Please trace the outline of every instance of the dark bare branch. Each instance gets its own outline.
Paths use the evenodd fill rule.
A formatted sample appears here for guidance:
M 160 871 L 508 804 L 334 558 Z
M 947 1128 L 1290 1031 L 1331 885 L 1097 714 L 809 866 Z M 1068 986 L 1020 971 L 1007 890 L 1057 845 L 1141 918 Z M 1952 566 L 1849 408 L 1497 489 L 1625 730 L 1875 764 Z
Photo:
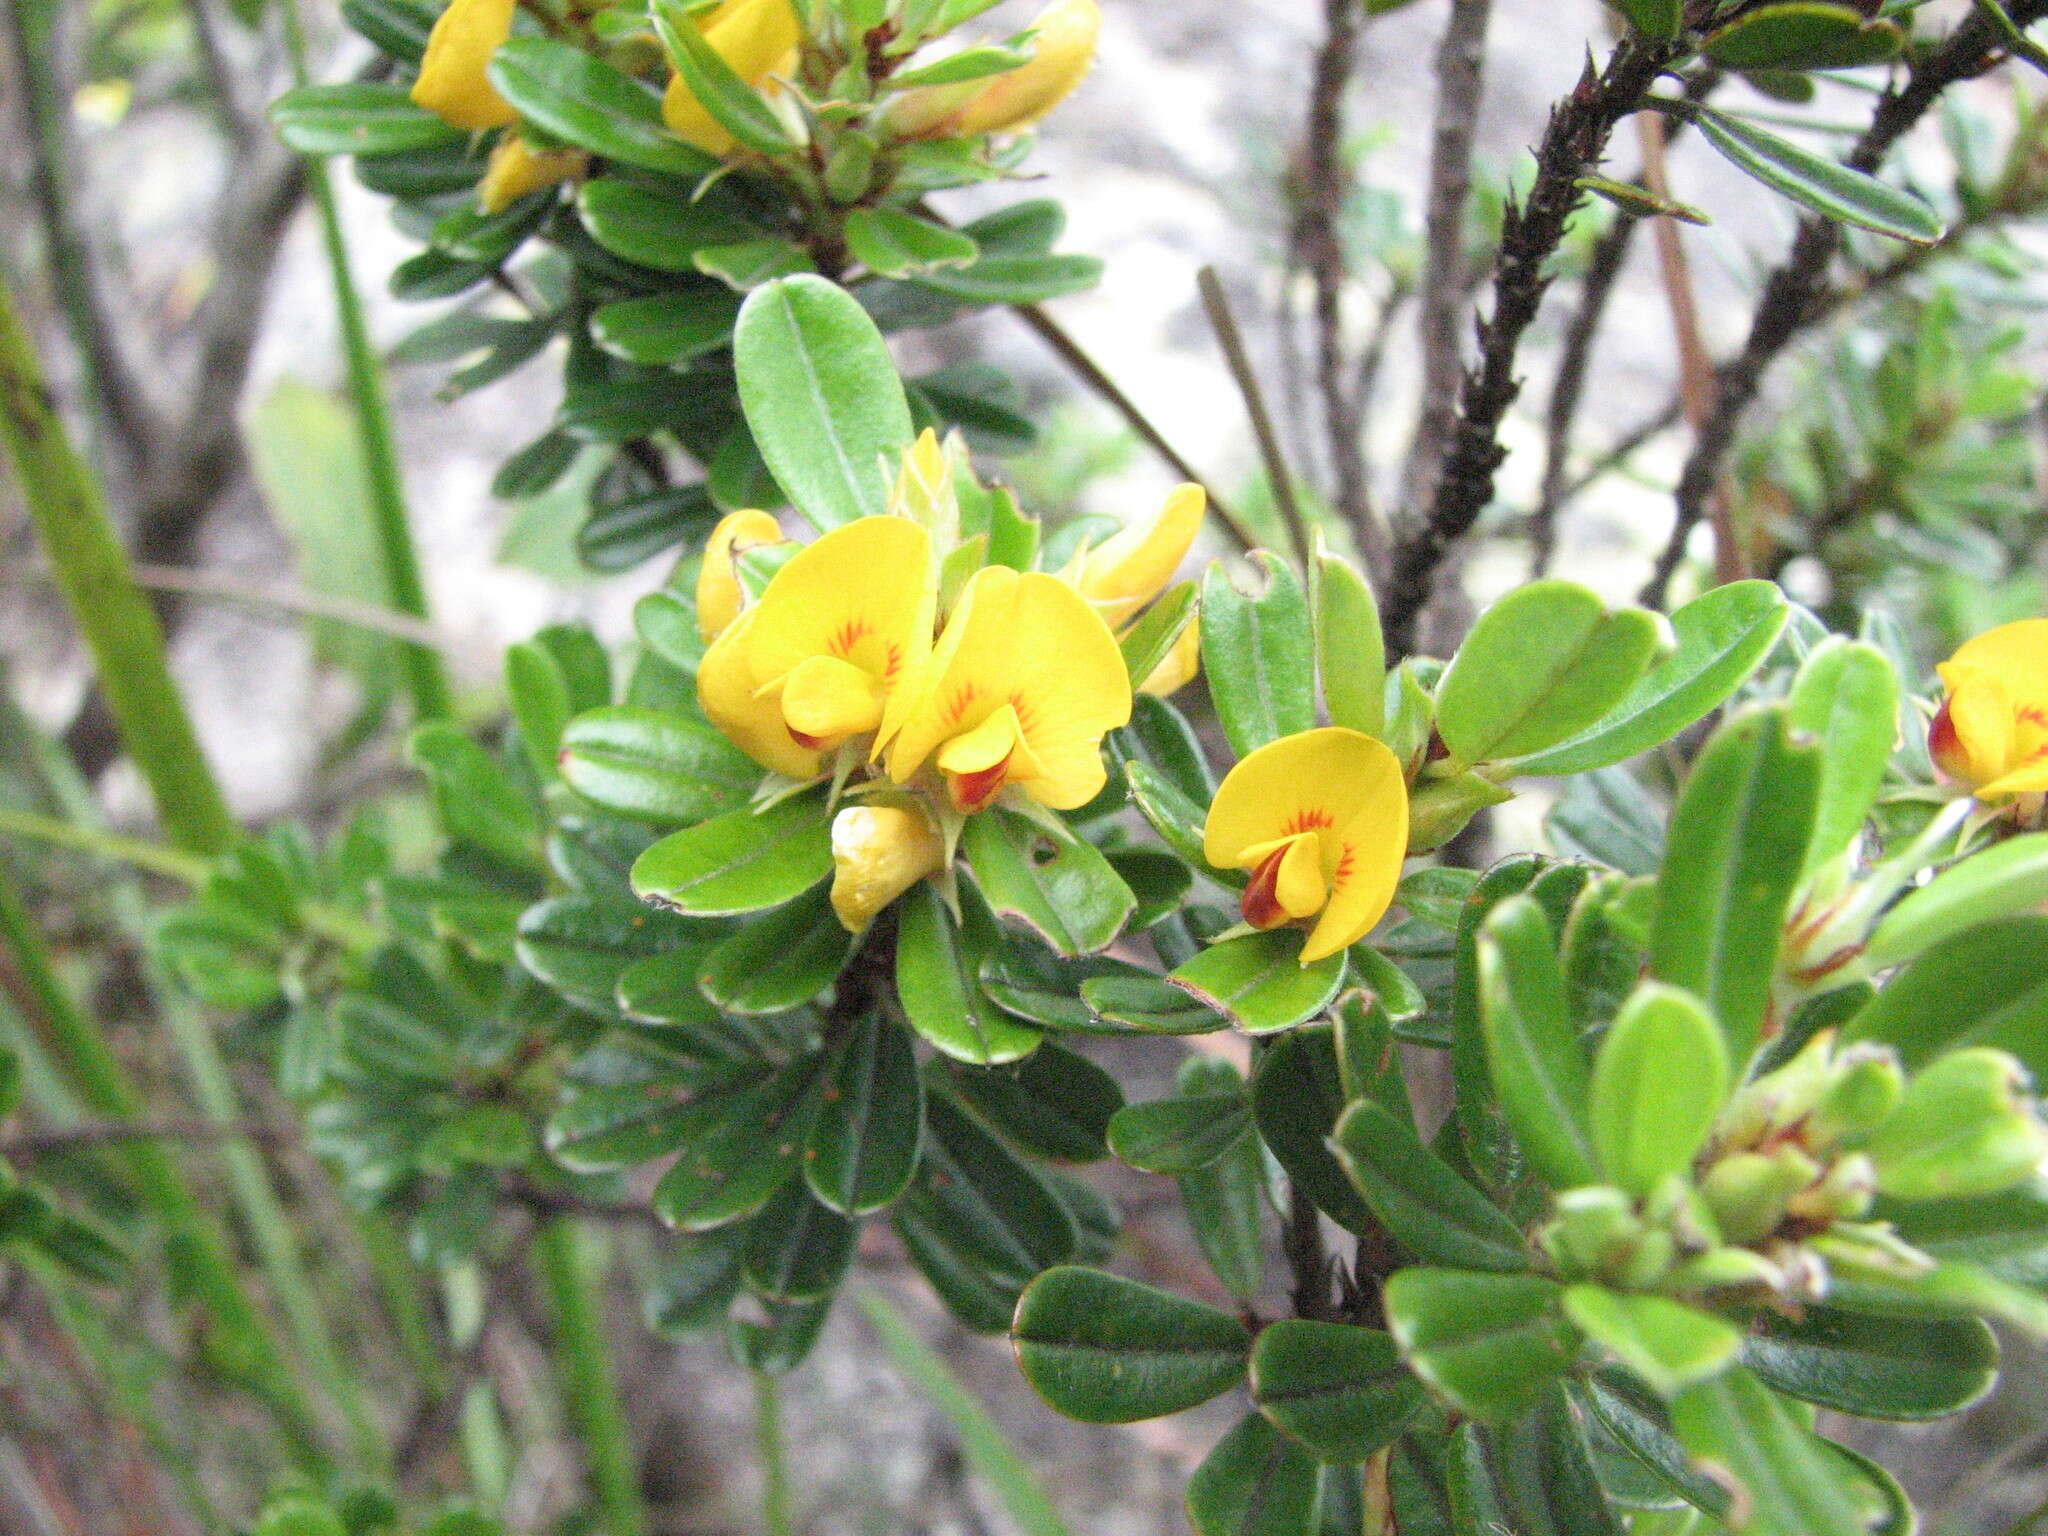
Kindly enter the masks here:
M 1509 209 L 1494 270 L 1492 313 L 1479 325 L 1478 362 L 1464 377 L 1459 410 L 1427 518 L 1400 542 L 1384 607 L 1390 641 L 1398 654 L 1410 652 L 1418 618 L 1429 600 L 1437 571 L 1492 501 L 1495 473 L 1506 452 L 1498 441 L 1502 422 L 1521 389 L 1516 367 L 1519 347 L 1550 283 L 1548 266 L 1583 195 L 1577 181 L 1602 159 L 1615 124 L 1637 109 L 1671 59 L 1674 45 L 1631 38 L 1618 43 L 1603 71 L 1589 63 L 1577 87 L 1556 105 L 1536 154 L 1537 172 L 1526 201 Z
M 1407 505 L 1420 508 L 1431 501 L 1459 409 L 1459 385 L 1464 373 L 1463 324 L 1472 277 L 1466 247 L 1472 159 L 1484 89 L 1484 51 L 1493 0 L 1454 0 L 1435 60 L 1438 94 L 1429 175 L 1426 221 L 1426 265 L 1420 292 L 1419 326 L 1422 361 L 1422 402 L 1407 475 Z

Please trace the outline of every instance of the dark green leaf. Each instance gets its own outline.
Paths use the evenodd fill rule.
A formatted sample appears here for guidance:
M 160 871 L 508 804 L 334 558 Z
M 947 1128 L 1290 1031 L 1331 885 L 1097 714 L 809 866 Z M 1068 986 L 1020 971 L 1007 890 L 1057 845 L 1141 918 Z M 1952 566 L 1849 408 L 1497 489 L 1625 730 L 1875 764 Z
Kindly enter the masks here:
M 804 1174 L 811 1191 L 828 1205 L 849 1215 L 865 1214 L 889 1206 L 905 1191 L 915 1170 L 923 1123 L 923 1087 L 907 1032 L 871 1013 L 855 1026 L 834 1057 L 805 1155 Z
M 1460 1411 L 1482 1420 L 1508 1419 L 1529 1406 L 1570 1362 L 1577 1340 L 1558 1312 L 1560 1290 L 1555 1282 L 1535 1276 L 1477 1273 L 1452 1269 L 1410 1268 L 1399 1271 L 1386 1283 L 1385 1301 L 1390 1330 L 1415 1372 Z
M 658 95 L 597 57 L 569 43 L 534 37 L 513 37 L 495 52 L 487 69 L 492 84 L 526 121 L 553 138 L 588 150 L 604 159 L 688 178 L 700 177 L 717 168 L 717 161 L 677 139 L 663 124 Z
M 1213 1398 L 1242 1380 L 1251 1340 L 1243 1325 L 1227 1313 L 1146 1285 L 1091 1269 L 1064 1267 L 1049 1270 L 1030 1284 L 1018 1306 L 1011 1337 L 1025 1378 L 1048 1404 L 1068 1417 L 1091 1423 L 1124 1423 L 1176 1413 Z
M 634 363 L 653 366 L 677 365 L 724 346 L 731 338 L 740 305 L 739 297 L 723 287 L 701 287 L 614 302 L 601 306 L 591 316 L 591 334 L 601 347 Z
M 1331 1027 L 1316 1024 L 1291 1031 L 1266 1043 L 1255 1062 L 1252 1095 L 1256 1123 L 1263 1140 L 1302 1194 L 1321 1210 L 1351 1231 L 1365 1231 L 1375 1218 L 1327 1145 L 1346 1104 Z
M 1707 142 L 1733 164 L 1760 182 L 1823 217 L 1905 240 L 1929 245 L 1943 237 L 1943 222 L 1925 202 L 1837 161 L 1808 151 L 1752 123 L 1696 104 L 1688 110 Z
M 604 249 L 634 264 L 657 271 L 695 272 L 694 254 L 700 249 L 758 238 L 765 232 L 716 202 L 657 192 L 617 177 L 597 177 L 585 183 L 578 192 L 577 206 L 586 230 Z
M 802 1179 L 789 1181 L 747 1226 L 748 1240 L 744 1261 L 744 1280 L 751 1291 L 775 1301 L 813 1301 L 830 1297 L 844 1280 L 852 1260 L 859 1224 L 816 1200 Z
M 305 86 L 288 92 L 271 105 L 270 118 L 280 137 L 290 148 L 307 155 L 382 155 L 461 144 L 462 134 L 429 111 L 414 104 L 404 86 L 366 81 Z
M 1085 1163 L 1108 1157 L 1106 1135 L 1113 1116 L 1123 1108 L 1123 1094 L 1115 1079 L 1088 1059 L 1048 1041 L 1015 1065 L 956 1069 L 950 1079 L 957 1093 L 1001 1134 L 1034 1156 L 1062 1162 Z
M 1229 1019 L 1234 1026 L 1250 1034 L 1267 1034 L 1296 1025 L 1325 1010 L 1342 986 L 1347 961 L 1342 951 L 1305 966 L 1298 959 L 1304 936 L 1294 929 L 1244 935 L 1209 946 L 1170 973 L 1165 980 Z
M 1187 1517 L 1197 1536 L 1314 1536 L 1318 1501 L 1319 1469 L 1312 1457 L 1258 1414 L 1249 1414 L 1216 1445 L 1189 1480 L 1186 1496 Z
M 975 882 L 997 916 L 1038 936 L 1055 953 L 1069 957 L 1098 953 L 1116 940 L 1137 904 L 1135 896 L 1093 844 L 1070 834 L 1062 837 L 1021 814 L 993 808 L 969 818 L 960 845 Z
M 760 811 L 736 811 L 669 835 L 640 855 L 632 869 L 632 889 L 639 898 L 690 916 L 728 916 L 781 906 L 830 875 L 832 869 L 827 798 L 820 791 L 789 798 Z
M 1899 971 L 1844 1028 L 1844 1040 L 1870 1040 L 1895 1048 L 1907 1069 L 1916 1069 L 1948 1050 L 1984 1046 L 2012 1052 L 2038 1076 L 2048 1077 L 2048 917 L 2025 915 L 1983 923 L 1930 946 Z
M 560 740 L 560 770 L 565 781 L 584 798 L 609 812 L 656 824 L 677 825 L 702 821 L 743 806 L 762 777 L 762 770 L 717 732 L 698 722 L 648 709 L 619 706 L 588 711 L 569 723 Z
M 1788 1395 L 1864 1418 L 1888 1420 L 1928 1420 L 1955 1414 L 1990 1391 L 1997 1378 L 1997 1341 L 1983 1323 L 1975 1319 L 1883 1317 L 1813 1306 L 1797 1321 L 1770 1316 L 1743 1340 L 1742 1362 L 1767 1384 Z
M 704 993 L 724 1011 L 742 1015 L 781 1013 L 812 1000 L 837 980 L 853 949 L 855 939 L 834 916 L 825 887 L 817 887 L 777 910 L 754 917 L 709 953 L 699 977 Z
M 1259 1334 L 1250 1359 L 1251 1395 L 1262 1413 L 1325 1462 L 1353 1463 L 1365 1460 L 1397 1437 L 1425 1400 L 1423 1385 L 1407 1370 L 1390 1335 L 1372 1329 L 1312 1320 L 1288 1319 L 1272 1323 Z
M 1517 1225 L 1420 1142 L 1414 1131 L 1373 1100 L 1354 1101 L 1337 1123 L 1331 1143 L 1337 1159 L 1388 1232 L 1405 1248 L 1427 1263 L 1504 1273 L 1529 1269 L 1528 1247 Z
M 919 1034 L 948 1056 L 982 1066 L 1018 1060 L 1040 1047 L 1041 1033 L 1008 1017 L 988 1000 L 977 981 L 990 944 L 985 921 L 957 924 L 936 891 L 926 882 L 919 882 L 897 904 L 896 987 L 906 1017 Z

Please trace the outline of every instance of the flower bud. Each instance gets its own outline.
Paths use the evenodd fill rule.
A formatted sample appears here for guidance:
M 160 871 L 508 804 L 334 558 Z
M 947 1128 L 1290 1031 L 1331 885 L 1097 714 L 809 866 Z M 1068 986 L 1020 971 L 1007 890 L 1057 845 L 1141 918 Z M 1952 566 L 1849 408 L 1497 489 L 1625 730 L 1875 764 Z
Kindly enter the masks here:
M 1033 24 L 1036 34 L 1031 60 L 986 82 L 972 81 L 905 91 L 889 108 L 888 125 L 901 138 L 973 137 L 990 133 L 1019 131 L 1040 120 L 1076 88 L 1092 64 L 1100 27 L 1100 13 L 1096 0 L 1053 0 Z
M 945 860 L 944 840 L 923 811 L 911 807 L 860 805 L 841 809 L 832 822 L 831 835 L 834 874 L 830 897 L 835 912 L 849 932 L 864 932 L 875 916 L 918 881 L 940 870 Z
M 496 214 L 530 194 L 583 175 L 589 159 L 582 149 L 534 150 L 515 132 L 503 136 L 492 152 L 479 192 L 479 204 L 484 214 Z
M 1646 1232 L 1628 1194 L 1609 1186 L 1588 1186 L 1559 1193 L 1554 1200 L 1552 1221 L 1539 1232 L 1538 1241 L 1563 1275 L 1573 1277 L 1606 1276 L 1629 1257 Z
M 1446 779 L 1427 780 L 1417 785 L 1411 795 L 1407 852 L 1412 856 L 1436 850 L 1459 834 L 1481 809 L 1511 800 L 1514 792 L 1475 773 L 1466 772 Z
M 1809 1116 L 1813 1142 L 1822 1146 L 1855 1139 L 1872 1133 L 1897 1109 L 1904 1092 L 1904 1074 L 1894 1053 L 1887 1049 L 1865 1045 L 1853 1047 L 1837 1059 L 1835 1073 Z
M 708 645 L 729 627 L 744 605 L 744 594 L 735 563 L 743 551 L 782 541 L 781 526 L 771 514 L 757 509 L 745 509 L 728 514 L 717 524 L 708 538 L 700 566 L 695 598 L 699 634 Z
M 1701 1190 L 1725 1237 L 1733 1243 L 1750 1243 L 1768 1236 L 1784 1219 L 1791 1197 L 1817 1179 L 1820 1166 L 1795 1147 L 1783 1146 L 1770 1154 L 1748 1151 L 1734 1153 L 1717 1161 L 1702 1180 Z

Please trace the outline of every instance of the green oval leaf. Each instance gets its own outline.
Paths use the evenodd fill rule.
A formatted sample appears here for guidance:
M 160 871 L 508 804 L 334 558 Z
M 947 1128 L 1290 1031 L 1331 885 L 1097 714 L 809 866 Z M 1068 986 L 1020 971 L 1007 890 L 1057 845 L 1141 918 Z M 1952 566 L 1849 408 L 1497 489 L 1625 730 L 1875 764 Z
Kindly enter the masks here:
M 1884 779 L 1898 730 L 1899 683 L 1888 658 L 1873 646 L 1832 637 L 1810 653 L 1798 672 L 1787 702 L 1787 724 L 1821 744 L 1821 771 L 1813 836 L 1804 866 L 1808 872 L 1845 851 L 1868 815 Z
M 1577 1340 L 1559 1313 L 1560 1286 L 1538 1276 L 1479 1273 L 1451 1269 L 1412 1267 L 1393 1274 L 1384 1291 L 1390 1331 L 1416 1374 L 1463 1413 L 1487 1421 L 1509 1418 L 1532 1403 L 1569 1363 Z
M 1525 756 L 1543 751 L 1596 725 L 1625 700 L 1654 662 L 1674 648 L 1666 620 L 1641 608 L 1611 612 L 1593 592 L 1568 581 L 1533 582 L 1500 599 L 1481 615 L 1442 678 L 1438 692 L 1437 731 L 1457 762 L 1464 764 Z
M 1856 68 L 1896 57 L 1905 37 L 1897 25 L 1887 20 L 1866 21 L 1865 16 L 1851 6 L 1818 0 L 1791 0 L 1760 7 L 1707 34 L 1701 50 L 1720 67 L 1738 71 L 1765 70 L 1805 71 Z
M 1267 1034 L 1296 1025 L 1322 1012 L 1336 996 L 1345 977 L 1347 957 L 1342 951 L 1305 966 L 1298 959 L 1305 935 L 1292 929 L 1245 935 L 1208 946 L 1167 975 L 1166 981 L 1227 1018 L 1233 1026 L 1249 1034 Z
M 743 806 L 762 778 L 761 769 L 709 726 L 656 710 L 618 706 L 589 711 L 573 719 L 562 732 L 559 765 L 563 779 L 579 794 L 600 808 L 641 821 L 673 825 L 703 821 Z
M 864 1215 L 891 1205 L 903 1194 L 915 1172 L 923 1122 L 923 1087 L 908 1033 L 871 1013 L 856 1023 L 834 1056 L 804 1156 L 804 1177 L 812 1192 L 827 1205 L 848 1215 Z
M 1057 954 L 1069 958 L 1099 953 L 1116 940 L 1136 907 L 1136 897 L 1099 850 L 1086 840 L 1008 810 L 992 809 L 968 818 L 960 846 L 976 885 L 998 917 L 1033 934 Z
M 549 136 L 617 162 L 694 179 L 717 169 L 718 161 L 675 138 L 662 121 L 658 95 L 589 52 L 568 43 L 536 37 L 513 37 L 495 52 L 487 69 L 491 83 L 525 120 Z
M 1998 1344 L 1989 1329 L 1978 1319 L 1881 1317 L 1826 1307 L 1809 1307 L 1798 1321 L 1769 1316 L 1742 1340 L 1742 1363 L 1768 1384 L 1793 1397 L 1864 1418 L 1909 1421 L 1936 1419 L 1959 1411 L 1988 1393 L 1997 1380 Z
M 1738 1529 L 1748 1536 L 1861 1536 L 1865 1530 L 1848 1480 L 1848 1466 L 1819 1438 L 1800 1426 L 1786 1405 L 1750 1372 L 1739 1367 L 1685 1390 L 1672 1405 L 1672 1422 L 1678 1437 L 1693 1458 L 1707 1465 L 1735 1494 L 1735 1506 L 1744 1513 Z
M 1696 994 L 1718 1021 L 1732 1063 L 1746 1063 L 1759 1040 L 1789 909 L 1811 844 L 1822 767 L 1816 746 L 1791 741 L 1782 709 L 1758 709 L 1733 718 L 1714 735 L 1693 765 L 1670 823 L 1650 935 L 1651 971 L 1657 978 Z
M 1203 1403 L 1234 1386 L 1244 1376 L 1251 1337 L 1238 1319 L 1204 1304 L 1094 1269 L 1063 1267 L 1049 1270 L 1029 1284 L 1018 1306 L 1011 1334 L 1024 1377 L 1048 1404 L 1067 1417 L 1090 1423 L 1124 1423 L 1176 1413 Z
M 631 888 L 643 900 L 690 916 L 729 916 L 781 906 L 832 874 L 828 798 L 820 791 L 788 798 L 764 810 L 738 810 L 669 835 L 642 853 L 632 866 Z
M 1239 586 L 1220 562 L 1210 564 L 1201 588 L 1201 641 L 1202 667 L 1220 723 L 1235 755 L 1241 758 L 1273 740 L 1310 729 L 1315 725 L 1314 651 L 1306 592 L 1290 565 L 1269 551 L 1255 551 L 1250 559 L 1255 569 L 1249 588 Z
M 1533 776 L 1574 774 L 1624 761 L 1675 736 L 1727 700 L 1771 650 L 1786 622 L 1790 611 L 1777 584 L 1761 580 L 1732 583 L 1706 592 L 1670 615 L 1675 649 L 1650 669 L 1614 710 L 1586 730 L 1515 763 L 1517 773 Z
M 1365 1461 L 1399 1434 L 1425 1401 L 1425 1388 L 1404 1365 L 1392 1337 L 1374 1329 L 1312 1320 L 1288 1319 L 1272 1323 L 1259 1334 L 1249 1362 L 1252 1398 L 1267 1418 L 1325 1462 L 1354 1463 Z
M 1608 1180 L 1638 1197 L 1647 1198 L 1670 1176 L 1687 1170 L 1707 1139 L 1730 1090 L 1730 1065 L 1720 1030 L 1694 997 L 1672 987 L 1646 981 L 1633 992 L 1604 1037 L 1595 1061 L 1590 1092 L 1591 1130 L 1601 1169 Z
M 1558 942 L 1542 909 L 1529 896 L 1514 896 L 1493 909 L 1481 927 L 1477 952 L 1481 1011 L 1489 1073 L 1497 1101 L 1537 1175 L 1554 1189 L 1570 1189 L 1598 1182 L 1588 1115 L 1590 1075 L 1558 962 Z
M 1017 1060 L 1039 1048 L 1041 1033 L 1005 1015 L 986 998 L 978 984 L 980 968 L 990 946 L 990 937 L 971 921 L 957 925 L 936 891 L 923 881 L 899 900 L 895 974 L 897 990 L 907 1020 L 930 1044 L 955 1059 L 983 1066 Z
M 2048 1077 L 2048 917 L 2025 915 L 1983 923 L 1932 945 L 1897 972 L 1869 1003 L 1843 1027 L 1844 1040 L 1871 1040 L 1894 1048 L 1908 1069 L 1917 1069 L 1945 1052 L 1966 1047 L 1991 1047 L 2012 1053 L 2037 1075 Z
M 790 500 L 818 527 L 827 528 L 888 510 L 886 474 L 913 436 L 909 407 L 882 336 L 860 305 L 835 284 L 811 275 L 795 275 L 768 282 L 750 293 L 739 315 L 734 340 L 739 396 L 762 456 Z
M 1912 892 L 1884 915 L 1865 948 L 1864 962 L 1877 971 L 1897 965 L 1980 924 L 2035 910 L 2048 903 L 2048 833 L 2025 834 L 1993 845 L 1950 865 L 1925 886 Z
M 1361 1099 L 1352 1104 L 1337 1123 L 1330 1143 L 1338 1161 L 1384 1226 L 1402 1246 L 1427 1263 L 1510 1274 L 1529 1269 L 1529 1249 L 1517 1224 L 1422 1144 L 1414 1131 L 1377 1102 Z
M 1320 1479 L 1315 1459 L 1256 1412 L 1242 1419 L 1212 1450 L 1189 1480 L 1185 1500 L 1187 1515 L 1196 1536 L 1314 1536 Z
M 281 138 L 291 149 L 306 155 L 381 155 L 462 145 L 463 135 L 434 114 L 413 103 L 405 86 L 365 81 L 304 86 L 288 92 L 272 104 L 269 115 Z
M 782 907 L 754 918 L 710 951 L 700 973 L 700 984 L 707 997 L 723 1011 L 744 1016 L 784 1012 L 814 999 L 837 979 L 852 953 L 855 940 L 833 913 L 826 889 L 821 884 Z

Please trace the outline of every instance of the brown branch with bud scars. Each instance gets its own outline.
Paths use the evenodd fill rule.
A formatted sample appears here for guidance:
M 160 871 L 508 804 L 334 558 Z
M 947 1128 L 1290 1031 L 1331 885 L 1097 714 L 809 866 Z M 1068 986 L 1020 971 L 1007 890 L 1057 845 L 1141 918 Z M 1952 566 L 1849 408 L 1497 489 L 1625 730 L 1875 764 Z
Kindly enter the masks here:
M 1817 215 L 1802 219 L 1786 257 L 1766 281 L 1742 350 L 1718 370 L 1715 406 L 1702 427 L 1678 482 L 1673 530 L 1640 597 L 1644 605 L 1663 607 L 1693 529 L 1702 518 L 1734 442 L 1741 418 L 1760 390 L 1767 371 L 1789 345 L 1829 312 L 1829 272 L 1842 245 L 1842 226 Z M 1914 61 L 1903 80 L 1888 90 L 1844 163 L 1866 174 L 1875 172 L 1901 137 L 1920 122 L 1948 88 L 1992 69 L 2004 57 L 2001 31 L 1978 11 L 1960 23 L 1947 39 Z M 2023 27 L 2048 15 L 2048 0 L 2021 0 L 2012 7 L 2012 20 Z
M 1477 362 L 1464 374 L 1457 419 L 1444 453 L 1428 513 L 1399 543 L 1383 608 L 1390 644 L 1396 655 L 1410 652 L 1417 622 L 1429 600 L 1438 568 L 1470 531 L 1493 498 L 1495 472 L 1505 456 L 1499 430 L 1521 387 L 1516 368 L 1519 346 L 1552 279 L 1547 268 L 1585 194 L 1578 181 L 1602 160 L 1615 124 L 1638 108 L 1675 55 L 1675 44 L 1630 37 L 1617 44 L 1602 70 L 1589 63 L 1576 88 L 1556 104 L 1536 153 L 1537 171 L 1526 198 L 1508 209 L 1494 267 L 1492 312 L 1479 323 Z

